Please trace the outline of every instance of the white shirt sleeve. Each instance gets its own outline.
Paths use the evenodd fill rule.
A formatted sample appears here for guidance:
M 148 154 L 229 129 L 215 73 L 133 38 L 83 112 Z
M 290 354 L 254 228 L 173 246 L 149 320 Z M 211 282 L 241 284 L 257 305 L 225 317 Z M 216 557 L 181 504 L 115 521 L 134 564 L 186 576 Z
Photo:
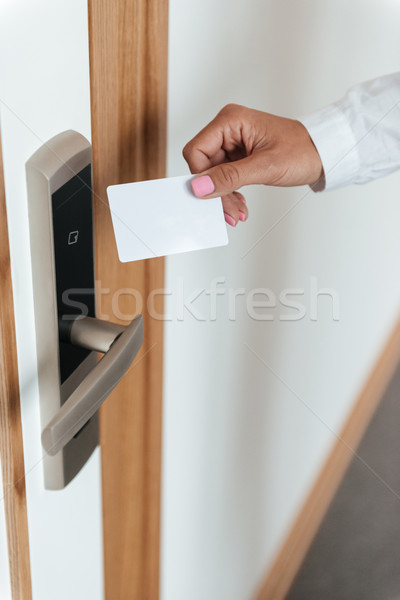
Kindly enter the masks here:
M 378 78 L 352 87 L 341 100 L 309 116 L 299 119 L 307 129 L 320 155 L 324 171 L 324 179 L 314 187 L 315 191 L 329 190 L 355 183 L 364 183 L 386 175 L 400 168 L 400 72 Z

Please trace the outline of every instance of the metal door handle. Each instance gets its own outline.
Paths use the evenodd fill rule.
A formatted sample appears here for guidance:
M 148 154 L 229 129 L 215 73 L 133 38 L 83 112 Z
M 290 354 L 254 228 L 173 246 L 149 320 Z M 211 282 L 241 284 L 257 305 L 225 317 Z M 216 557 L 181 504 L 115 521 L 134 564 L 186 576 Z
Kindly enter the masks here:
M 106 353 L 96 365 L 70 395 L 60 409 L 43 430 L 42 435 L 42 444 L 47 453 L 53 456 L 58 452 L 76 435 L 95 413 L 129 368 L 143 341 L 143 316 L 138 314 L 127 327 L 89 317 L 78 317 L 71 321 L 60 321 L 60 339 L 88 349 Z

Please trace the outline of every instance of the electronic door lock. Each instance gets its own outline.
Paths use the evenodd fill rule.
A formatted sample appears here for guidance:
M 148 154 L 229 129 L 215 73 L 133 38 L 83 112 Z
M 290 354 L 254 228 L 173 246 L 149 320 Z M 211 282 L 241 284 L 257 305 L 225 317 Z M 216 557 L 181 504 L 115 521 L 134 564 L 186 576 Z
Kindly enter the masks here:
M 98 409 L 129 368 L 143 342 L 143 317 L 137 315 L 127 327 L 97 319 L 95 313 L 95 299 L 91 165 L 91 145 L 83 136 L 74 131 L 66 131 L 49 140 L 26 163 L 35 316 L 42 437 L 45 485 L 46 489 L 60 489 L 66 486 L 80 470 L 98 444 Z M 105 354 L 101 359 L 97 359 L 97 352 Z

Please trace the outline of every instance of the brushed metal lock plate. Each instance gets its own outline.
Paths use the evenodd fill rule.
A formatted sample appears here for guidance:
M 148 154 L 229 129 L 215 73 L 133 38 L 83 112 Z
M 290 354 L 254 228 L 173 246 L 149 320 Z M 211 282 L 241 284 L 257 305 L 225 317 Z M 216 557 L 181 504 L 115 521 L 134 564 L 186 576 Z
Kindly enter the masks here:
M 91 147 L 88 141 L 77 132 L 67 131 L 51 139 L 30 158 L 26 165 L 35 316 L 39 378 L 40 407 L 42 427 L 56 414 L 78 382 L 83 380 L 97 362 L 97 354 L 59 341 L 58 320 L 65 314 L 77 314 L 84 306 L 89 316 L 95 317 L 93 234 L 92 219 Z M 55 456 L 44 453 L 44 476 L 46 489 L 61 489 L 69 483 L 87 461 L 98 443 L 98 418 L 97 413 L 78 434 Z M 68 299 L 72 302 L 66 307 Z

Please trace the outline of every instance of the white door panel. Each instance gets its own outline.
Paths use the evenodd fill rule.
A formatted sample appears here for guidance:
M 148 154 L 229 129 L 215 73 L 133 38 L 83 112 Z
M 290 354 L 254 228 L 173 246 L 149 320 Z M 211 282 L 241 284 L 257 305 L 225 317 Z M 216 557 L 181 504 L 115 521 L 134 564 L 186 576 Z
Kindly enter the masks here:
M 21 402 L 33 596 L 34 600 L 102 599 L 103 593 L 100 461 L 100 450 L 96 451 L 76 479 L 63 491 L 45 491 L 43 482 L 36 358 L 25 177 L 25 161 L 45 140 L 66 129 L 75 129 L 90 139 L 90 115 L 87 4 L 78 0 L 58 1 L 44 0 L 32 2 L 22 0 L 18 2 L 4 2 L 0 8 L 0 75 L 1 123 L 12 270 L 21 394 Z

